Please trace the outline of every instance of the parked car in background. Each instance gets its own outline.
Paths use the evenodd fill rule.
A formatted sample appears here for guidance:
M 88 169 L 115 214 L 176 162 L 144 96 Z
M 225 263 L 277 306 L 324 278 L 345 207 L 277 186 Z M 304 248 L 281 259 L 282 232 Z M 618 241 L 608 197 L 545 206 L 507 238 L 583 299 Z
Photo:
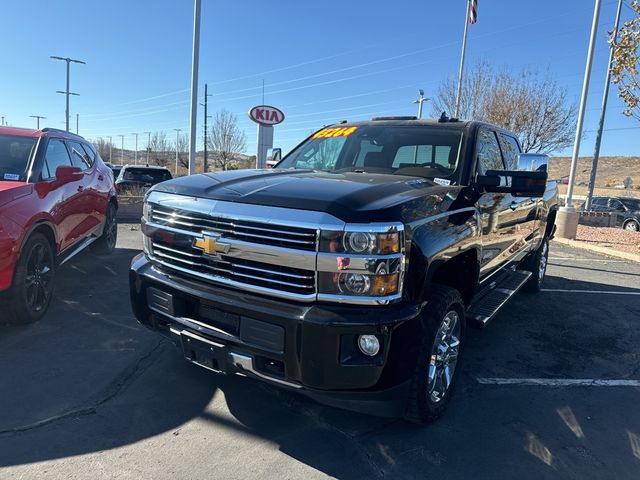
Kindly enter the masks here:
M 640 232 L 640 198 L 616 196 L 599 196 L 593 197 L 590 211 L 595 212 L 601 212 L 618 213 L 618 218 L 617 225 L 626 230 Z M 583 205 L 582 210 L 585 211 L 585 205 Z
M 79 136 L 55 129 L 34 130 L 0 126 L 0 300 L 7 305 L 0 307 L 1 320 L 22 323 L 38 320 L 45 314 L 53 294 L 55 272 L 58 266 L 88 246 L 101 254 L 110 253 L 115 247 L 117 234 L 116 215 L 118 205 L 112 175 L 92 145 Z
M 116 188 L 119 193 L 129 193 L 133 191 L 145 190 L 159 183 L 173 178 L 171 172 L 166 167 L 142 165 L 126 165 L 121 168 L 119 175 L 116 179 Z
M 113 174 L 114 180 L 117 179 L 123 167 L 122 165 L 115 165 L 111 163 L 108 162 L 104 163 L 110 168 Z

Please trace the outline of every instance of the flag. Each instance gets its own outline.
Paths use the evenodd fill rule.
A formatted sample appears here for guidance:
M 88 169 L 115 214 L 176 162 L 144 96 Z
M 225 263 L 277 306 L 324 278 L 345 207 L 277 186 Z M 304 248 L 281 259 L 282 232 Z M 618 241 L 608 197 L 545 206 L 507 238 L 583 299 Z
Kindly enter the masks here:
M 469 11 L 469 23 L 474 25 L 477 21 L 477 0 L 470 0 Z

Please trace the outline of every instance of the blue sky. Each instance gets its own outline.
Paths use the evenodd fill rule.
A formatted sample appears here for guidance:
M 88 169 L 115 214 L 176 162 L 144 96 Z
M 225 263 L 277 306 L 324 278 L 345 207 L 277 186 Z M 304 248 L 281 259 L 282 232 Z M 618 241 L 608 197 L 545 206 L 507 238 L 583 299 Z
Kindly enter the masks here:
M 262 101 L 262 81 L 265 85 L 265 102 L 283 109 L 288 119 L 276 128 L 274 143 L 287 151 L 317 127 L 334 121 L 366 119 L 376 115 L 415 115 L 418 88 L 424 88 L 429 97 L 443 78 L 457 73 L 466 0 L 400 0 L 393 2 L 378 0 L 344 2 L 203 0 L 199 95 L 206 81 L 210 88 L 210 112 L 224 108 L 236 114 L 247 135 L 247 154 L 256 153 L 256 128 L 245 112 Z M 51 54 L 86 60 L 87 65 L 72 65 L 71 89 L 82 96 L 71 98 L 72 125 L 75 130 L 75 113 L 80 114 L 80 134 L 92 139 L 111 135 L 117 147 L 122 133 L 125 137 L 125 148 L 134 148 L 134 132 L 140 132 L 140 149 L 146 144 L 145 131 L 165 131 L 173 139 L 174 127 L 188 131 L 193 2 L 189 0 L 112 0 L 108 2 L 69 0 L 50 2 L 31 0 L 8 0 L 2 3 L 2 74 L 0 78 L 0 113 L 13 126 L 36 126 L 30 115 L 47 116 L 40 126 L 64 128 L 64 96 L 54 92 L 64 89 L 64 63 L 48 59 Z M 534 2 L 503 0 L 479 0 L 478 24 L 470 26 L 467 66 L 481 60 L 518 72 L 523 66 L 550 71 L 569 91 L 571 99 L 579 101 L 593 9 L 592 0 L 541 0 Z M 622 105 L 612 87 L 602 153 L 606 155 L 640 155 L 640 124 L 622 115 Z M 585 130 L 593 131 L 597 125 L 608 56 L 607 31 L 612 28 L 617 1 L 603 0 Z M 595 134 L 591 132 L 583 143 L 580 155 L 592 155 Z M 198 118 L 201 143 L 202 111 Z M 624 16 L 629 17 L 631 9 L 623 7 Z

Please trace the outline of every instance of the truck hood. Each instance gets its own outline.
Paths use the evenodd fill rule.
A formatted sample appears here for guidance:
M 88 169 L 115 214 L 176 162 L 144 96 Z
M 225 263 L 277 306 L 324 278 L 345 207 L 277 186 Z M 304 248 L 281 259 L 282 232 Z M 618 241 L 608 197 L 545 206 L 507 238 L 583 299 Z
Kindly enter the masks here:
M 33 191 L 33 186 L 30 184 L 25 182 L 7 181 L 0 181 L 0 208 L 16 199 L 29 194 Z
M 392 212 L 408 202 L 430 195 L 441 197 L 451 190 L 460 188 L 441 186 L 425 178 L 382 174 L 357 173 L 353 172 L 336 174 L 309 170 L 279 170 L 244 170 L 204 174 L 174 179 L 158 185 L 152 190 L 224 201 L 326 212 L 344 221 L 382 221 L 392 218 L 399 219 L 398 212 Z

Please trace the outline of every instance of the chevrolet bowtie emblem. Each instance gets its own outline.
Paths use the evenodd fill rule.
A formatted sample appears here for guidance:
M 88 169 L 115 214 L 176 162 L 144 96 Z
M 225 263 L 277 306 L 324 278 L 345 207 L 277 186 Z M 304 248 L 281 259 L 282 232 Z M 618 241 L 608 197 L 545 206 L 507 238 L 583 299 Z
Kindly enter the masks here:
M 195 239 L 194 243 L 194 247 L 203 251 L 207 255 L 217 255 L 221 253 L 228 253 L 230 248 L 230 244 L 226 244 L 221 242 L 220 235 L 212 234 L 204 234 L 202 238 Z

